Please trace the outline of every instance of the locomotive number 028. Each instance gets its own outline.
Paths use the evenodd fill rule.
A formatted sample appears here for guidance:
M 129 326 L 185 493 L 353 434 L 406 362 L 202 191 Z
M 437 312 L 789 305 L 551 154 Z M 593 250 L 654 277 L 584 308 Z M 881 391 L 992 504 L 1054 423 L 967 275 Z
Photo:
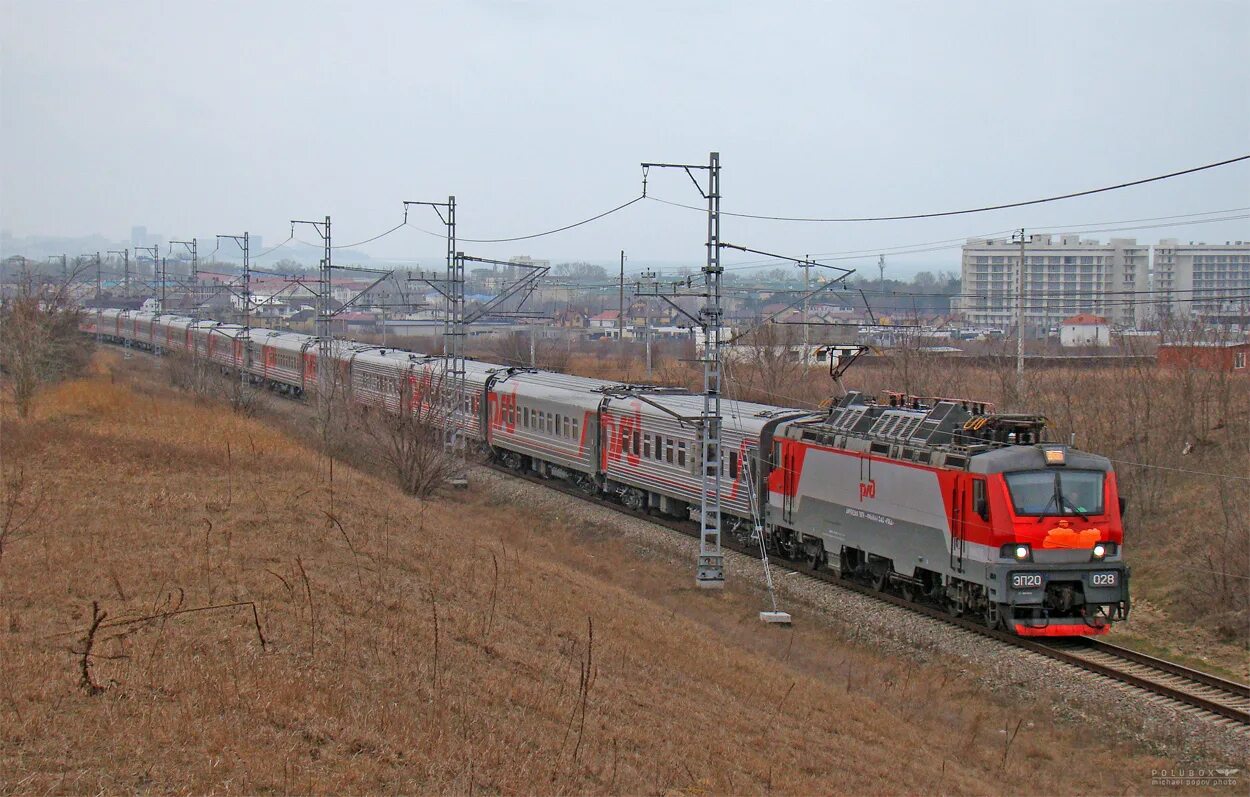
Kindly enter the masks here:
M 1095 573 L 1091 574 L 1090 579 L 1091 586 L 1098 587 L 1112 587 L 1116 585 L 1116 572 L 1103 572 L 1101 573 Z

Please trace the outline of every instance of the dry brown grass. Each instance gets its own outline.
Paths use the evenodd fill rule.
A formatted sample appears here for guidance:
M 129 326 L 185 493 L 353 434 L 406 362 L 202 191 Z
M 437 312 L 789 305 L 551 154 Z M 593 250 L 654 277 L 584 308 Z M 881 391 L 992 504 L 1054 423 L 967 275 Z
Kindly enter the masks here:
M 759 626 L 758 597 L 740 584 L 714 595 L 694 589 L 689 571 L 641 556 L 607 530 L 536 513 L 475 491 L 421 503 L 376 479 L 339 464 L 333 476 L 310 448 L 259 421 L 181 398 L 150 380 L 139 389 L 106 370 L 89 379 L 67 383 L 39 398 L 29 423 L 3 416 L 3 470 L 22 469 L 46 508 L 0 562 L 0 792 L 474 793 L 982 793 L 1012 791 L 1051 793 L 1142 791 L 1152 768 L 1167 766 L 1083 729 L 1052 723 L 1048 706 L 987 696 L 973 674 L 883 656 L 806 616 L 793 631 Z M 89 689 L 82 681 L 83 648 L 95 601 L 107 615 L 93 639 Z M 247 605 L 176 615 L 183 609 L 254 602 L 259 623 Z M 1097 766 L 1072 766 L 1092 749 L 1098 750 Z

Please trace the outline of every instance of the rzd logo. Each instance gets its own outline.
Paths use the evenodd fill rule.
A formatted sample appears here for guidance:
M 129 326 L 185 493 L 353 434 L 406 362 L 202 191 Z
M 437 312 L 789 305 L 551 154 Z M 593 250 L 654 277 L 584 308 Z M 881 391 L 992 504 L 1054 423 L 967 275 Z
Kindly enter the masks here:
M 866 498 L 875 499 L 876 487 L 875 480 L 870 480 L 866 482 L 860 482 L 859 487 L 859 498 L 861 502 Z

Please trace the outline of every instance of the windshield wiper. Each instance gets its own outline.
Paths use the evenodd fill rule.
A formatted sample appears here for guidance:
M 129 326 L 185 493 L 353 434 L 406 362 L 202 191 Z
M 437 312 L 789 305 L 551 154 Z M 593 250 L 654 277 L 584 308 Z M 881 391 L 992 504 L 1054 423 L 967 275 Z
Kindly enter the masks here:
M 1089 521 L 1089 517 L 1084 513 L 1069 499 L 1065 496 L 1061 496 L 1061 500 L 1067 504 L 1071 510 L 1083 520 L 1087 522 Z
M 1045 519 L 1047 511 L 1051 505 L 1055 503 L 1059 496 L 1057 488 L 1047 503 L 1040 511 L 1038 516 L 1037 523 L 1041 523 Z M 1062 509 L 1060 505 L 1060 511 L 1062 514 Z

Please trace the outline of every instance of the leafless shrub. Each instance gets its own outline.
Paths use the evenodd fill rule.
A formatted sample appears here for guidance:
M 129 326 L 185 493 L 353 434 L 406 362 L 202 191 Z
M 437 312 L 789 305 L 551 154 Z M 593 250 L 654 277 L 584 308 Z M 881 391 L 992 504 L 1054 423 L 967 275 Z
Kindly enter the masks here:
M 524 332 L 520 332 L 499 336 L 490 341 L 483 349 L 481 353 L 494 361 L 517 367 L 535 367 L 543 370 L 556 371 L 566 371 L 571 354 L 571 342 L 566 340 L 537 337 L 537 328 Z
M 30 533 L 31 522 L 39 515 L 43 505 L 43 495 L 34 489 L 23 468 L 18 467 L 3 475 L 0 497 L 0 562 L 2 562 L 7 546 Z
M 164 359 L 164 363 L 171 387 L 186 391 L 198 397 L 206 397 L 221 380 L 218 366 L 205 358 L 186 352 L 168 351 Z
M 732 349 L 725 350 L 724 365 L 727 393 L 734 399 L 786 405 L 814 404 L 811 388 L 816 381 L 827 388 L 828 380 L 820 380 L 819 373 L 801 360 L 793 347 L 800 341 L 800 334 L 795 327 L 772 324 L 764 324 L 741 338 Z
M 78 329 L 80 311 L 71 294 L 71 288 L 78 273 L 67 275 L 61 282 L 52 282 L 25 271 L 19 278 L 14 290 L 0 301 L 0 370 L 6 377 L 19 417 L 27 418 L 36 393 L 41 387 L 79 372 L 85 367 L 90 355 L 90 346 L 86 345 Z
M 410 382 L 404 381 L 392 387 L 380 406 L 356 406 L 351 409 L 359 434 L 372 445 L 379 459 L 393 475 L 401 488 L 408 494 L 423 498 L 433 495 L 452 478 L 461 475 L 462 465 L 459 457 L 444 445 L 444 423 L 448 411 L 439 399 L 441 380 L 437 380 L 425 396 L 415 394 Z
M 247 417 L 255 416 L 268 401 L 269 395 L 265 389 L 251 384 L 244 378 L 236 376 L 225 380 L 222 389 L 225 400 L 234 413 Z

